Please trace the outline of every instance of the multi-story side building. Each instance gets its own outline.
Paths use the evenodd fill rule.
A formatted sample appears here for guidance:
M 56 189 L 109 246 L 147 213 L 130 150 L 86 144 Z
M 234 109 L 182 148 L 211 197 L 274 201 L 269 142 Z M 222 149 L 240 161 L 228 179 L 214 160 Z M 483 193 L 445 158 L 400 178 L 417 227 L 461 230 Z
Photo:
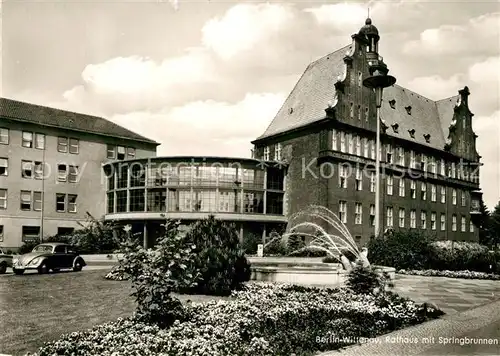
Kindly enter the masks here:
M 79 227 L 78 223 L 86 221 L 87 211 L 98 219 L 105 214 L 106 181 L 102 173 L 102 165 L 110 160 L 156 156 L 157 143 L 102 118 L 60 110 L 2 98 L 0 102 L 0 246 L 14 249 L 22 245 L 24 240 L 66 233 Z
M 180 221 L 185 227 L 194 221 L 213 215 L 217 219 L 234 224 L 239 232 L 241 241 L 251 235 L 260 239 L 274 230 L 279 231 L 285 228 L 286 222 L 283 200 L 285 188 L 284 166 L 275 167 L 254 159 L 219 157 L 157 157 L 145 159 L 132 159 L 107 163 L 103 168 L 107 179 L 107 190 L 106 219 L 132 225 L 132 232 L 142 235 L 145 247 L 151 247 L 155 242 L 167 218 Z
M 291 215 L 313 204 L 325 206 L 338 215 L 361 245 L 374 234 L 375 207 L 375 171 L 376 107 L 374 91 L 363 86 L 363 80 L 369 76 L 369 58 L 383 59 L 378 55 L 378 31 L 368 18 L 366 24 L 358 33 L 352 36 L 352 43 L 311 63 L 305 71 L 265 132 L 253 142 L 255 157 L 267 161 L 284 161 L 288 164 L 286 200 L 287 210 Z M 380 220 L 381 232 L 390 229 L 416 229 L 434 234 L 440 239 L 478 240 L 478 232 L 474 217 L 478 215 L 480 198 L 479 181 L 480 157 L 476 150 L 476 136 L 472 128 L 473 115 L 468 106 L 469 91 L 467 87 L 458 91 L 458 95 L 437 101 L 432 100 L 398 85 L 384 89 L 381 111 L 381 203 Z M 376 33 L 374 40 L 370 42 L 365 33 Z

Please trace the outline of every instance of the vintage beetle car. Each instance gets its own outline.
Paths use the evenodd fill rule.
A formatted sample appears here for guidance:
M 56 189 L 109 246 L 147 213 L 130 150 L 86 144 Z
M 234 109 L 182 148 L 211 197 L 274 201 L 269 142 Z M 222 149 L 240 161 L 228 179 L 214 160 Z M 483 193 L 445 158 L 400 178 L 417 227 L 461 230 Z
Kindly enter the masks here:
M 64 243 L 44 243 L 38 245 L 29 253 L 14 257 L 12 268 L 15 274 L 19 275 L 24 273 L 25 270 L 36 270 L 40 273 L 47 273 L 51 270 L 56 272 L 62 269 L 69 269 L 71 268 L 75 271 L 81 271 L 86 264 L 82 257 L 80 256 L 72 246 Z
M 12 263 L 13 257 L 10 255 L 6 254 L 4 250 L 0 247 L 0 274 L 2 274 L 6 273 L 7 267 L 12 267 Z

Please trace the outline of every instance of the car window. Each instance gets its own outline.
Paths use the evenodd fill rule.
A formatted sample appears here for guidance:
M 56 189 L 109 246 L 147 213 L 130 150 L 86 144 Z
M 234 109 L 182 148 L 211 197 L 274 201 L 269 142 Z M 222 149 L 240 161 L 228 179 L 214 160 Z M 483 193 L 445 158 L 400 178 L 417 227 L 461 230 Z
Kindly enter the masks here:
M 62 245 L 58 245 L 60 246 L 56 246 L 54 250 L 55 253 L 65 253 L 66 251 L 66 246 Z
M 52 252 L 52 246 L 48 245 L 37 245 L 33 250 L 33 252 Z

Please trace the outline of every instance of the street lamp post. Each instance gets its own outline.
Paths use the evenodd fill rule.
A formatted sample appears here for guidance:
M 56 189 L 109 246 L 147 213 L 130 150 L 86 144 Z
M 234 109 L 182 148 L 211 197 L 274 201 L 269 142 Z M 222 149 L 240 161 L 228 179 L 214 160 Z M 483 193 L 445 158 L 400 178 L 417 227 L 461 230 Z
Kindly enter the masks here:
M 382 58 L 375 53 L 372 53 L 376 56 L 368 62 L 369 66 L 370 76 L 363 81 L 363 85 L 366 87 L 374 90 L 376 97 L 376 118 L 377 122 L 376 129 L 376 163 L 375 167 L 376 171 L 375 202 L 375 237 L 378 237 L 380 232 L 380 152 L 381 148 L 380 141 L 380 111 L 382 100 L 383 87 L 384 88 L 391 86 L 395 84 L 396 80 L 393 76 L 388 75 L 388 69 Z

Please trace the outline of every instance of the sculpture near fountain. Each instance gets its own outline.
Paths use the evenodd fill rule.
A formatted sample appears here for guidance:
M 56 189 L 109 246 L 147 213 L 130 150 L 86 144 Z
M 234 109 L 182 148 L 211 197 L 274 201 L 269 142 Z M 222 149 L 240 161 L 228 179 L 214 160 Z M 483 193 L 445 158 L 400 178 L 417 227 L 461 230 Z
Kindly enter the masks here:
M 338 216 L 324 206 L 312 205 L 305 209 L 291 216 L 288 230 L 284 235 L 285 238 L 293 235 L 308 236 L 312 239 L 304 249 L 324 251 L 329 256 L 340 262 L 345 270 L 350 271 L 355 263 L 361 262 L 363 266 L 368 267 L 370 264 L 367 257 L 368 253 L 367 248 L 359 249 L 348 229 Z M 351 261 L 346 256 L 346 250 L 355 256 L 355 261 Z M 322 221 L 329 227 L 326 229 L 319 224 L 310 220 Z

